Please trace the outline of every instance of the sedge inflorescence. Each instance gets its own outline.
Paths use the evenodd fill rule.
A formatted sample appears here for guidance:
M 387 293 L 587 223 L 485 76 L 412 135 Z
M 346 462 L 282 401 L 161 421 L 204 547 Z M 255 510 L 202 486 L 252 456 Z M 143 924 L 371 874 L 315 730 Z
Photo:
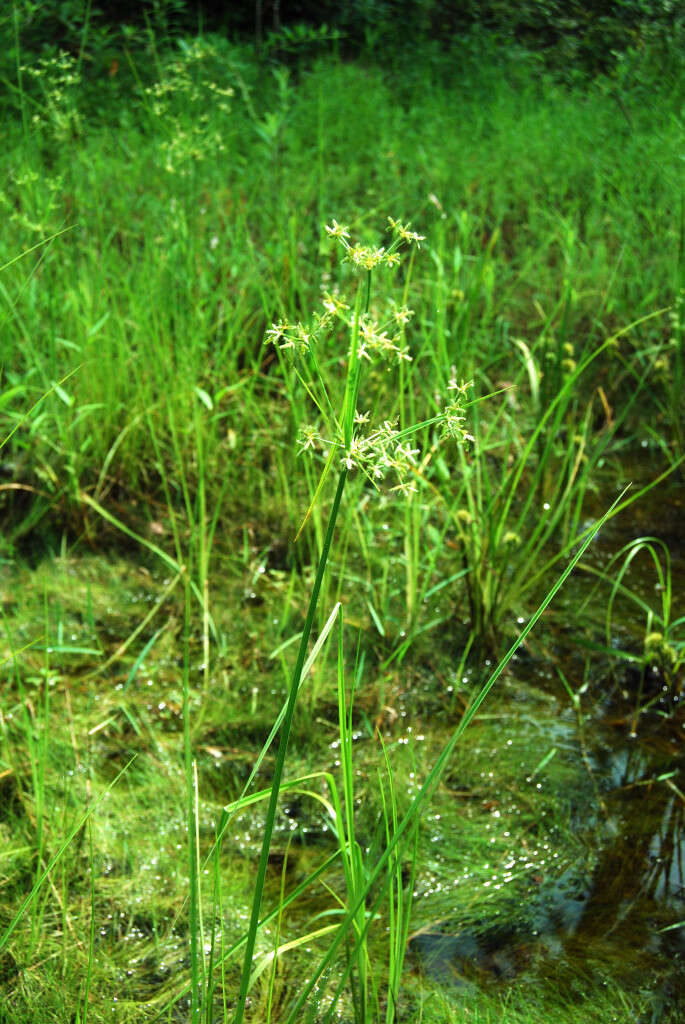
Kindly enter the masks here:
M 424 238 L 399 221 L 388 217 L 392 240 L 388 246 L 351 243 L 349 227 L 334 220 L 325 229 L 328 236 L 338 242 L 344 250 L 344 262 L 366 275 L 366 304 L 348 302 L 330 291 L 324 291 L 321 311 L 314 314 L 310 323 L 278 321 L 266 332 L 266 339 L 293 360 L 299 377 L 321 414 L 321 423 L 302 425 L 298 436 L 299 453 L 324 454 L 338 450 L 341 464 L 348 472 L 359 470 L 377 487 L 390 474 L 397 480 L 391 491 L 414 492 L 421 451 L 411 443 L 416 427 L 401 429 L 398 419 L 385 419 L 378 425 L 370 425 L 370 413 L 357 407 L 359 377 L 364 366 L 382 363 L 398 366 L 412 362 L 412 355 L 405 339 L 405 330 L 415 313 L 406 306 L 386 301 L 381 314 L 369 308 L 371 274 L 382 267 L 395 268 L 401 261 L 401 247 L 409 245 L 419 247 Z M 354 394 L 355 404 L 350 430 L 335 414 L 317 356 L 322 342 L 342 326 L 349 335 L 347 394 Z M 443 434 L 464 444 L 473 439 L 465 427 L 466 395 L 471 383 L 458 383 L 454 374 L 446 386 L 447 395 L 435 422 L 442 424 Z

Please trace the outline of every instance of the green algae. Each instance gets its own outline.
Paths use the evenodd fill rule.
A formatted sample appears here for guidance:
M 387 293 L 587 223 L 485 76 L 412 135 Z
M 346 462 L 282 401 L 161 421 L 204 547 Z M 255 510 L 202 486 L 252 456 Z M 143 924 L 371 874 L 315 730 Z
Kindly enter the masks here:
M 612 1004 L 611 1019 L 628 1021 L 659 1006 L 662 1020 L 676 1019 L 680 932 L 663 930 L 678 920 L 682 857 L 681 759 L 673 740 L 646 726 L 635 741 L 597 692 L 586 691 L 580 712 L 546 662 L 522 648 L 496 696 L 466 732 L 421 822 L 404 1001 L 407 1019 L 443 1019 L 542 1020 L 546 1013 L 568 1022 Z M 173 590 L 160 602 L 170 583 L 136 562 L 86 555 L 44 561 L 33 569 L 4 567 L 2 587 L 9 661 L 2 686 L 0 766 L 3 924 L 74 818 L 135 758 L 91 817 L 92 857 L 83 831 L 71 846 L 0 958 L 0 990 L 14 1021 L 65 1019 L 77 1004 L 89 956 L 83 937 L 94 920 L 93 970 L 90 996 L 93 1020 L 185 1019 L 188 970 L 187 811 L 183 760 L 182 653 L 184 643 L 200 658 L 200 641 L 184 632 L 181 596 Z M 240 939 L 246 923 L 261 826 L 260 808 L 246 809 L 231 824 L 216 858 L 211 856 L 223 807 L 238 796 L 284 697 L 285 681 L 276 618 L 284 597 L 275 580 L 261 585 L 261 602 L 240 600 L 245 587 L 238 572 L 216 601 L 223 644 L 207 688 L 200 668 L 190 677 L 189 708 L 197 781 L 206 953 Z M 380 667 L 370 655 L 357 696 L 353 738 L 358 837 L 371 860 L 384 843 L 378 785 L 379 731 L 391 757 L 400 807 L 409 804 L 467 703 L 479 676 L 468 666 L 456 679 L 452 661 L 435 651 L 433 664 Z M 268 900 L 304 882 L 336 849 L 329 816 L 304 791 L 282 802 L 269 865 Z M 323 663 L 318 700 L 296 717 L 290 778 L 321 768 L 337 773 L 340 754 L 332 675 Z M 306 934 L 314 921 L 331 918 L 344 880 L 334 865 L 281 916 L 260 935 L 258 953 L 266 956 L 270 943 Z M 277 986 L 284 1007 L 316 947 L 316 941 L 281 958 Z M 222 967 L 228 991 L 237 981 L 238 965 L 230 960 Z M 270 762 L 267 754 L 259 775 L 268 786 Z M 565 670 L 576 687 L 578 666 L 570 661 Z M 265 993 L 257 986 L 254 1019 Z M 136 634 L 140 622 L 156 607 L 145 629 Z M 369 940 L 372 957 L 383 929 Z M 353 1012 L 343 1001 L 341 1021 Z M 227 609 L 241 607 L 239 622 Z

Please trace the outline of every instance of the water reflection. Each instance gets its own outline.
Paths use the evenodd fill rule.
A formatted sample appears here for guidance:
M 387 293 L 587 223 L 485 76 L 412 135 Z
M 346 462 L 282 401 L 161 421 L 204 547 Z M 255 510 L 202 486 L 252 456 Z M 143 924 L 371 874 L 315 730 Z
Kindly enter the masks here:
M 609 731 L 589 754 L 601 797 L 579 814 L 578 828 L 600 835 L 600 850 L 592 872 L 573 866 L 542 880 L 538 892 L 515 908 L 506 927 L 491 920 L 462 931 L 441 924 L 412 937 L 411 948 L 430 977 L 444 985 L 465 987 L 520 982 L 567 984 L 572 978 L 585 977 L 603 985 L 608 979 L 630 986 L 646 986 L 652 993 L 653 1020 L 661 1020 L 664 1013 L 685 1011 L 678 1001 L 685 998 L 685 836 L 683 830 L 685 799 L 682 784 L 683 753 L 667 740 L 646 738 L 636 741 Z

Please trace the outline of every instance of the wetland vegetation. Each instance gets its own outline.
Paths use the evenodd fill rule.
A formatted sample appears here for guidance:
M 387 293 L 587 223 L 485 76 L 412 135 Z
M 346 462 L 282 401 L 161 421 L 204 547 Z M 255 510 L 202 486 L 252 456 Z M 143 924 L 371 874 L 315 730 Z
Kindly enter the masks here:
M 146 19 L 113 28 L 91 5 L 16 2 L 4 20 L 0 370 L 2 674 L 0 678 L 0 1022 L 354 1022 L 672 1022 L 684 1019 L 683 688 L 685 657 L 685 187 L 685 24 L 665 3 L 641 21 L 632 3 L 614 4 L 599 36 L 566 22 L 554 5 L 520 4 L 516 33 L 472 13 L 458 30 L 435 27 L 451 4 L 398 4 L 413 16 L 411 45 L 400 33 L 392 4 L 350 5 L 358 19 L 259 28 L 258 47 L 235 32 L 192 28 L 188 4 L 151 4 Z M 545 47 L 530 27 L 545 11 Z

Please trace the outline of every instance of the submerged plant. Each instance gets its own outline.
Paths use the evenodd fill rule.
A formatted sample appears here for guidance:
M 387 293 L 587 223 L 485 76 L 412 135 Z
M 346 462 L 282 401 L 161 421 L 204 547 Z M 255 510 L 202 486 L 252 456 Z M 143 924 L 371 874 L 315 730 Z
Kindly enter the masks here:
M 632 732 L 636 731 L 638 718 L 645 711 L 656 706 L 671 710 L 682 696 L 685 664 L 685 616 L 674 616 L 671 559 L 670 550 L 663 540 L 655 537 L 640 537 L 623 546 L 602 569 L 585 567 L 600 579 L 583 604 L 581 611 L 596 599 L 598 588 L 609 589 L 605 617 L 605 650 L 614 664 L 619 660 L 632 666 L 632 674 L 636 676 L 636 684 L 624 693 L 633 702 Z M 643 593 L 638 580 L 629 571 L 645 559 L 656 580 L 655 590 L 659 596 L 658 603 L 650 602 Z M 634 623 L 628 638 L 621 636 L 618 630 L 619 621 L 623 632 Z

